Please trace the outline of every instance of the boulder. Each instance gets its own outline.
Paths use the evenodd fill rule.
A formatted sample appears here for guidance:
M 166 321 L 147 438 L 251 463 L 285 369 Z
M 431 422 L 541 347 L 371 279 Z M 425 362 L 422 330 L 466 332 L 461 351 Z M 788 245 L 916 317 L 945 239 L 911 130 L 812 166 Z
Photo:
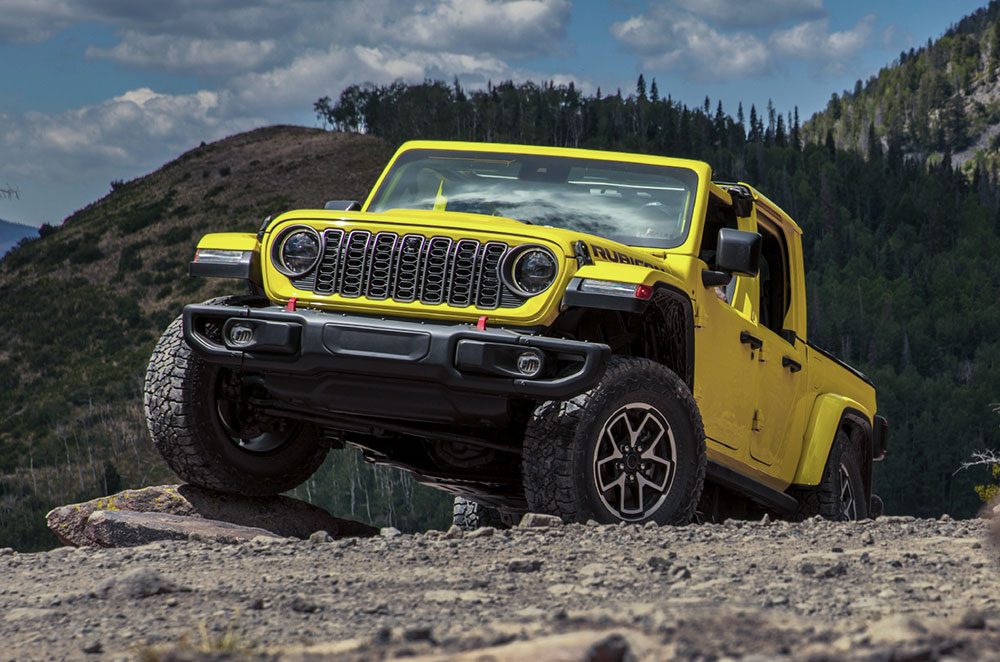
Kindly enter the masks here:
M 546 514 L 529 512 L 524 514 L 519 524 L 519 527 L 526 528 L 533 528 L 556 527 L 563 525 L 562 519 L 557 516 Z
M 129 547 L 142 545 L 161 540 L 186 540 L 190 539 L 227 544 L 248 542 L 259 536 L 270 536 L 270 532 L 260 528 L 248 527 L 216 520 L 151 512 L 111 511 L 96 511 L 88 517 L 84 531 L 88 538 L 99 547 Z
M 218 493 L 187 484 L 148 487 L 136 490 L 128 490 L 82 503 L 62 506 L 49 512 L 47 516 L 48 526 L 64 544 L 76 546 L 102 545 L 88 535 L 88 518 L 97 511 L 115 512 L 154 513 L 196 519 L 214 520 L 246 527 L 262 529 L 269 535 L 305 539 L 316 531 L 323 530 L 335 537 L 360 536 L 373 536 L 379 533 L 377 528 L 358 522 L 337 518 L 320 508 L 299 500 L 284 496 L 252 497 Z

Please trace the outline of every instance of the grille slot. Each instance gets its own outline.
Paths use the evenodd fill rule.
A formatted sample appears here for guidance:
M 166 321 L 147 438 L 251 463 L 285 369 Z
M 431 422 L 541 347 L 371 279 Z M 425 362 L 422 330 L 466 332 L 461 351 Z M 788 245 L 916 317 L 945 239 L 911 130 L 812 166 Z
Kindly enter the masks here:
M 384 232 L 377 234 L 372 245 L 367 284 L 367 298 L 379 300 L 388 298 L 390 290 L 390 282 L 395 253 L 395 248 L 399 238 L 395 233 Z
M 342 258 L 343 266 L 340 276 L 339 295 L 354 298 L 362 296 L 366 266 L 368 259 L 368 249 L 371 238 L 371 233 L 363 230 L 356 230 L 349 234 L 345 245 L 342 250 Z
M 452 240 L 444 237 L 434 237 L 429 242 L 424 258 L 423 268 L 422 289 L 420 299 L 423 304 L 441 304 L 444 299 L 447 282 L 449 259 Z
M 499 273 L 499 266 L 501 259 L 507 250 L 507 245 L 499 242 L 490 242 L 485 246 L 480 263 L 479 282 L 477 301 L 477 307 L 489 309 L 497 308 L 501 302 L 501 291 L 506 289 L 502 285 Z
M 393 296 L 394 300 L 401 302 L 411 302 L 416 299 L 419 286 L 421 257 L 426 240 L 424 236 L 411 234 L 403 237 L 400 247 L 397 263 L 396 279 Z
M 482 243 L 474 239 L 455 240 L 443 236 L 428 237 L 417 234 L 400 235 L 392 232 L 348 231 L 337 228 L 323 232 L 323 254 L 315 270 L 291 281 L 296 288 L 324 295 L 338 294 L 348 298 L 364 297 L 374 300 L 391 300 L 402 303 L 418 301 L 429 305 L 444 304 L 459 308 L 474 306 L 480 309 L 510 308 L 522 305 L 526 300 L 503 286 L 499 274 L 499 264 L 509 248 L 506 243 L 494 241 Z
M 464 239 L 457 242 L 454 250 L 448 299 L 449 306 L 464 307 L 472 305 L 472 296 L 480 245 L 478 241 L 470 239 Z
M 328 294 L 333 291 L 337 276 L 340 259 L 341 247 L 345 234 L 342 229 L 326 230 L 323 235 L 324 239 L 324 253 L 317 270 L 316 277 L 315 292 L 319 293 Z

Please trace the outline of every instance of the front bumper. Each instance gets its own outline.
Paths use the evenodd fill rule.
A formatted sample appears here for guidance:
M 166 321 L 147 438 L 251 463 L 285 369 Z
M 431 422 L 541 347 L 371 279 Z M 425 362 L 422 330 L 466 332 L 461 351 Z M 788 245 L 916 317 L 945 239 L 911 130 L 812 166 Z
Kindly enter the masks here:
M 608 345 L 530 335 L 499 329 L 481 330 L 469 325 L 445 325 L 334 314 L 306 309 L 291 311 L 278 307 L 260 308 L 190 305 L 183 310 L 185 341 L 207 361 L 261 375 L 267 392 L 285 404 L 334 412 L 417 420 L 462 423 L 490 422 L 507 415 L 507 399 L 566 399 L 588 390 L 600 380 L 611 352 Z M 533 377 L 522 374 L 523 369 L 539 371 Z

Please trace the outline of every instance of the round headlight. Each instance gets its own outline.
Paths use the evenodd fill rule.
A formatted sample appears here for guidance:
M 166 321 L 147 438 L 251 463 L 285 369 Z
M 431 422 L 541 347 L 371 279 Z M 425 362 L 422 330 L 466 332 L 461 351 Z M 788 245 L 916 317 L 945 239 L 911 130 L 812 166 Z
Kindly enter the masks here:
M 541 246 L 533 245 L 522 245 L 514 249 L 505 257 L 502 272 L 504 283 L 517 294 L 526 297 L 533 296 L 545 291 L 555 281 L 558 271 L 558 265 L 555 257 L 551 251 Z
M 321 242 L 317 231 L 309 227 L 297 226 L 286 231 L 277 241 L 273 255 L 273 261 L 277 269 L 286 276 L 297 277 L 303 275 L 311 270 L 319 259 Z

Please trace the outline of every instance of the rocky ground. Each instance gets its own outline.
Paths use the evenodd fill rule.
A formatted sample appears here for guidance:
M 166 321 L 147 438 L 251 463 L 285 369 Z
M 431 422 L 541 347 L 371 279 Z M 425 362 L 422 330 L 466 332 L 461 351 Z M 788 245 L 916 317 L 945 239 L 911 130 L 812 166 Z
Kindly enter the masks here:
M 957 521 L 886 517 L 873 522 L 737 522 L 676 527 L 572 525 L 520 526 L 508 531 L 435 532 L 407 536 L 388 529 L 381 536 L 333 539 L 320 533 L 305 541 L 261 536 L 235 545 L 170 539 L 129 549 L 65 548 L 31 555 L 0 550 L 0 660 L 368 660 L 407 657 L 459 660 L 744 660 L 1000 660 L 1000 563 L 985 520 Z

